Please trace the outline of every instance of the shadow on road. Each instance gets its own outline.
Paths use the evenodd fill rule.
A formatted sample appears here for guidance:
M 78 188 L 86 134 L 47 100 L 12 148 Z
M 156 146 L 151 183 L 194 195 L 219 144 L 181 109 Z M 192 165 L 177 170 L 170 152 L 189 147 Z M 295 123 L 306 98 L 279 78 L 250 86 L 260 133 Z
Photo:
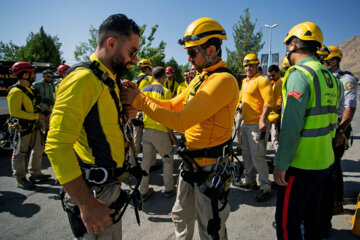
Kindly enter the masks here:
M 346 159 L 342 159 L 341 161 L 342 171 L 345 172 L 353 172 L 360 173 L 360 165 L 357 161 Z
M 238 210 L 241 205 L 247 205 L 257 207 L 272 207 L 276 205 L 276 198 L 277 194 L 276 187 L 272 187 L 272 195 L 270 199 L 268 201 L 264 202 L 256 202 L 255 197 L 258 192 L 258 190 L 247 190 L 232 186 L 230 192 L 229 200 L 230 206 L 230 211 L 233 212 Z
M 12 152 L 13 151 L 5 150 L 4 150 L 0 148 L 0 154 L 5 157 L 5 161 L 0 161 L 0 176 L 12 176 L 11 158 Z M 50 167 L 51 167 L 51 165 L 46 155 L 43 155 L 42 162 L 42 169 L 46 169 Z M 27 154 L 25 162 L 25 169 L 27 169 L 29 160 L 30 154 Z
M 8 191 L 0 191 L 0 212 L 9 212 L 9 213 L 18 217 L 29 218 L 31 217 L 40 211 L 40 206 L 36 204 L 30 203 L 23 203 L 27 198 L 24 194 Z
M 337 239 L 341 240 L 345 239 L 350 240 L 358 240 L 359 238 L 352 234 L 349 230 L 343 229 L 331 229 L 330 231 L 330 235 L 331 239 Z

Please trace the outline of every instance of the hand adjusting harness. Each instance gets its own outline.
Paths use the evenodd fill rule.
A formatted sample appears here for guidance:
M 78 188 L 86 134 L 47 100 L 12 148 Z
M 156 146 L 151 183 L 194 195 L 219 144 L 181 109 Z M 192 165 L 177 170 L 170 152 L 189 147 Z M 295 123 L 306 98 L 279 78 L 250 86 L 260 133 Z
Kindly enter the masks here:
M 87 62 L 77 64 L 71 67 L 66 73 L 65 77 L 79 67 L 83 67 L 91 70 L 99 80 L 108 86 L 111 95 L 114 101 L 118 114 L 118 124 L 124 136 L 125 143 L 129 144 L 124 153 L 129 153 L 129 146 L 134 153 L 136 163 L 135 167 L 128 163 L 128 156 L 125 157 L 126 160 L 122 168 L 108 168 L 92 165 L 85 165 L 77 155 L 83 174 L 83 176 L 89 186 L 99 186 L 118 181 L 117 178 L 130 175 L 135 176 L 137 183 L 130 196 L 126 192 L 122 190 L 117 200 L 108 207 L 116 210 L 111 216 L 113 220 L 113 224 L 120 221 L 130 201 L 133 201 L 136 218 L 139 225 L 140 225 L 140 219 L 138 211 L 143 209 L 143 204 L 140 193 L 138 189 L 141 182 L 142 177 L 147 175 L 147 173 L 141 169 L 140 165 L 137 158 L 136 150 L 133 138 L 131 134 L 131 124 L 129 120 L 125 125 L 121 122 L 120 118 L 124 121 L 124 115 L 120 108 L 120 102 L 115 89 L 115 82 L 111 79 L 107 73 L 99 69 L 99 64 L 97 61 Z M 69 219 L 72 230 L 75 237 L 82 237 L 87 231 L 81 219 L 78 205 L 70 209 L 63 202 L 65 193 L 62 188 L 60 194 L 63 207 L 68 214 Z M 121 83 L 118 77 L 116 79 L 116 84 L 121 91 Z M 122 211 L 117 219 L 114 217 L 118 214 L 122 207 Z M 93 191 L 95 197 L 96 199 L 96 191 Z

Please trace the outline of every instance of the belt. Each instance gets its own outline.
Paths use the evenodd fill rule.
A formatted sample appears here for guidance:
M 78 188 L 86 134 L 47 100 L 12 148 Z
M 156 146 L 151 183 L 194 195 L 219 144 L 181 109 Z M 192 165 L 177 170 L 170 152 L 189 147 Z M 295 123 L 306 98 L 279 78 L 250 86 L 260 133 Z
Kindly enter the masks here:
M 232 149 L 231 143 L 232 143 L 231 139 L 224 143 L 216 146 L 202 149 L 198 150 L 186 150 L 187 155 L 191 157 L 192 158 L 202 158 L 200 157 L 209 158 L 219 158 L 217 157 L 222 156 L 225 154 L 230 154 Z M 228 146 L 230 147 L 225 148 L 223 147 Z
M 216 146 L 202 149 L 198 150 L 188 150 L 184 148 L 182 148 L 182 154 L 179 153 L 180 155 L 184 154 L 191 158 L 195 160 L 198 165 L 202 167 L 216 164 L 217 162 L 217 158 L 226 155 L 231 155 L 232 153 L 232 140 L 230 139 L 224 143 Z

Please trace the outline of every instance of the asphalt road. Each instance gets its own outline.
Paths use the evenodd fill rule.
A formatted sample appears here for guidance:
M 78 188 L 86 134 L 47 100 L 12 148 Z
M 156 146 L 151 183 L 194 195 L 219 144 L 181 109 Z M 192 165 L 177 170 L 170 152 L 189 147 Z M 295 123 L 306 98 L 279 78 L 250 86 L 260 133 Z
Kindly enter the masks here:
M 62 210 L 58 195 L 60 187 L 53 179 L 38 185 L 34 190 L 24 190 L 16 188 L 15 179 L 11 175 L 10 152 L 0 151 L 0 239 L 73 239 L 67 219 L 66 213 Z M 273 188 L 273 195 L 271 199 L 263 204 L 255 202 L 256 191 L 248 191 L 232 186 L 230 196 L 231 213 L 227 223 L 228 239 L 261 239 L 265 240 L 276 239 L 275 230 L 273 226 L 276 200 L 276 187 Z M 137 225 L 133 209 L 130 205 L 123 218 L 123 239 L 157 239 L 161 240 L 174 239 L 174 230 L 171 218 L 171 209 L 176 197 L 165 198 L 163 192 L 162 171 L 151 172 L 150 183 L 156 192 L 152 197 L 145 202 L 144 210 L 140 212 L 141 226 Z M 354 136 L 354 144 L 345 154 L 342 161 L 345 185 L 345 210 L 343 214 L 338 215 L 333 218 L 333 228 L 330 239 L 348 240 L 357 239 L 350 231 L 351 225 L 349 221 L 354 213 L 356 196 L 360 191 L 360 111 L 358 110 L 353 120 Z M 44 155 L 43 166 L 43 172 L 54 174 L 47 158 Z M 273 157 L 272 151 L 268 151 L 267 159 Z M 177 168 L 180 163 L 180 159 L 174 160 Z M 196 231 L 193 239 L 199 239 Z M 176 170 L 175 181 L 178 176 L 178 170 Z M 128 187 L 127 183 L 124 183 L 124 188 Z

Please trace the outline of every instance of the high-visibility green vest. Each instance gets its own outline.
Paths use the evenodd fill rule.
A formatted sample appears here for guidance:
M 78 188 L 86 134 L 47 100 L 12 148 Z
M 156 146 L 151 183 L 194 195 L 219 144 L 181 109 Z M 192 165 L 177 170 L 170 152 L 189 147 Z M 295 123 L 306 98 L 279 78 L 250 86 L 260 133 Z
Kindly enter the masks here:
M 334 161 L 334 155 L 332 145 L 332 140 L 335 136 L 337 120 L 337 112 L 343 92 L 340 81 L 336 78 L 315 59 L 312 59 L 300 65 L 293 66 L 286 72 L 282 89 L 283 104 L 282 109 L 286 109 L 287 99 L 287 94 L 286 85 L 289 74 L 296 69 L 301 71 L 308 78 L 310 85 L 310 96 L 306 108 L 304 119 L 304 126 L 300 133 L 301 137 L 297 148 L 295 156 L 290 166 L 297 168 L 311 170 L 319 170 L 328 168 Z

